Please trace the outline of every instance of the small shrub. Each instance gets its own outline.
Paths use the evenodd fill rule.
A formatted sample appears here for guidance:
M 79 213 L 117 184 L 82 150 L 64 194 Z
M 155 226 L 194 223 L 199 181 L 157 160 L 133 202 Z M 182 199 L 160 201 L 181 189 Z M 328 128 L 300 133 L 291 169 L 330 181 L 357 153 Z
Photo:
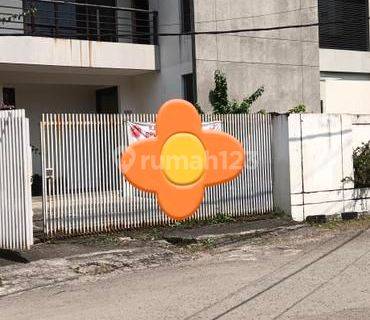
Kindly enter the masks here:
M 359 147 L 354 150 L 353 154 L 354 176 L 354 180 L 355 188 L 366 188 L 370 187 L 370 141 L 363 144 Z
M 300 104 L 295 107 L 289 110 L 288 113 L 305 113 L 306 111 L 306 106 L 304 104 Z

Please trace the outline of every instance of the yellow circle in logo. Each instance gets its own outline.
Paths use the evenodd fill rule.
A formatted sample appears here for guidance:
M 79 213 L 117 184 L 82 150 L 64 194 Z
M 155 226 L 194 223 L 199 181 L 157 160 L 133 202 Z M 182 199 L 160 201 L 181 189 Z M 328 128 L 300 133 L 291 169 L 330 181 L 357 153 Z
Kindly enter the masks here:
M 199 138 L 192 134 L 186 133 L 178 133 L 170 137 L 163 146 L 161 153 L 160 165 L 161 169 L 168 180 L 177 185 L 189 185 L 194 183 L 199 180 L 205 171 L 206 157 L 206 153 L 203 145 Z

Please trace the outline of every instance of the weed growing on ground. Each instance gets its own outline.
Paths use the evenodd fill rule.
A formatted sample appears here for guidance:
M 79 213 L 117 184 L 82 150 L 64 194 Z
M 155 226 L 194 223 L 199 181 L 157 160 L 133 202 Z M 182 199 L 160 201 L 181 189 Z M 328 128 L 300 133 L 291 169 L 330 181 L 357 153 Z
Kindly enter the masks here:
M 319 224 L 312 224 L 313 226 L 317 226 L 318 228 L 323 229 L 332 230 L 337 229 L 341 230 L 360 227 L 361 228 L 365 227 L 369 228 L 370 226 L 370 216 L 368 215 L 363 215 L 365 216 L 360 216 L 359 218 L 351 220 L 343 220 L 339 218 L 334 218 L 329 220 L 325 223 Z
M 198 226 L 214 224 L 219 224 L 237 222 L 236 218 L 235 218 L 228 214 L 222 213 L 218 213 L 216 216 L 212 217 L 202 220 L 197 220 L 193 218 L 185 220 L 180 222 L 175 222 L 172 226 L 171 224 L 172 227 L 185 228 L 192 228 Z

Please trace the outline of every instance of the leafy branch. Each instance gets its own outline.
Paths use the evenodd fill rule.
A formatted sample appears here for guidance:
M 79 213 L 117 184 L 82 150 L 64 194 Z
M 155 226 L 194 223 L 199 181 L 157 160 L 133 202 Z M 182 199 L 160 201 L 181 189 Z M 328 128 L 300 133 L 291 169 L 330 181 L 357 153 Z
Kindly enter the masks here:
M 224 73 L 219 70 L 216 70 L 214 76 L 215 84 L 215 88 L 209 92 L 209 100 L 213 108 L 213 112 L 216 114 L 234 114 L 249 113 L 250 109 L 252 105 L 257 99 L 261 97 L 265 90 L 263 86 L 257 89 L 253 94 L 246 98 L 241 102 L 235 100 L 229 101 L 228 94 L 228 86 L 226 76 Z

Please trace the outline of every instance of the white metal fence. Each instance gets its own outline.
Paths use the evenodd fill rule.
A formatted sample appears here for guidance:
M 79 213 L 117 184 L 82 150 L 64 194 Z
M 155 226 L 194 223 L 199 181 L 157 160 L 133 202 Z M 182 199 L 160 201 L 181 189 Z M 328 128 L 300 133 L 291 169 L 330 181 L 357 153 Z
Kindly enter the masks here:
M 29 133 L 29 126 L 28 119 L 26 119 L 24 110 L 11 110 L 7 111 L 0 111 L 0 248 L 5 249 L 28 249 L 33 243 L 32 207 L 31 194 L 31 151 Z
M 155 115 L 151 114 L 123 115 L 77 114 L 47 114 L 42 116 L 41 129 L 43 176 L 43 200 L 44 232 L 50 236 L 58 234 L 81 234 L 121 229 L 146 225 L 157 225 L 171 222 L 161 211 L 154 195 L 136 189 L 125 181 L 118 167 L 120 155 L 128 144 L 127 121 L 140 122 L 155 122 Z M 271 148 L 271 116 L 255 115 L 247 115 L 203 116 L 204 121 L 222 120 L 224 131 L 230 133 L 242 142 L 247 153 L 247 164 L 241 175 L 232 182 L 207 189 L 204 201 L 196 214 L 196 218 L 201 219 L 223 213 L 235 216 L 266 213 L 273 210 Z

